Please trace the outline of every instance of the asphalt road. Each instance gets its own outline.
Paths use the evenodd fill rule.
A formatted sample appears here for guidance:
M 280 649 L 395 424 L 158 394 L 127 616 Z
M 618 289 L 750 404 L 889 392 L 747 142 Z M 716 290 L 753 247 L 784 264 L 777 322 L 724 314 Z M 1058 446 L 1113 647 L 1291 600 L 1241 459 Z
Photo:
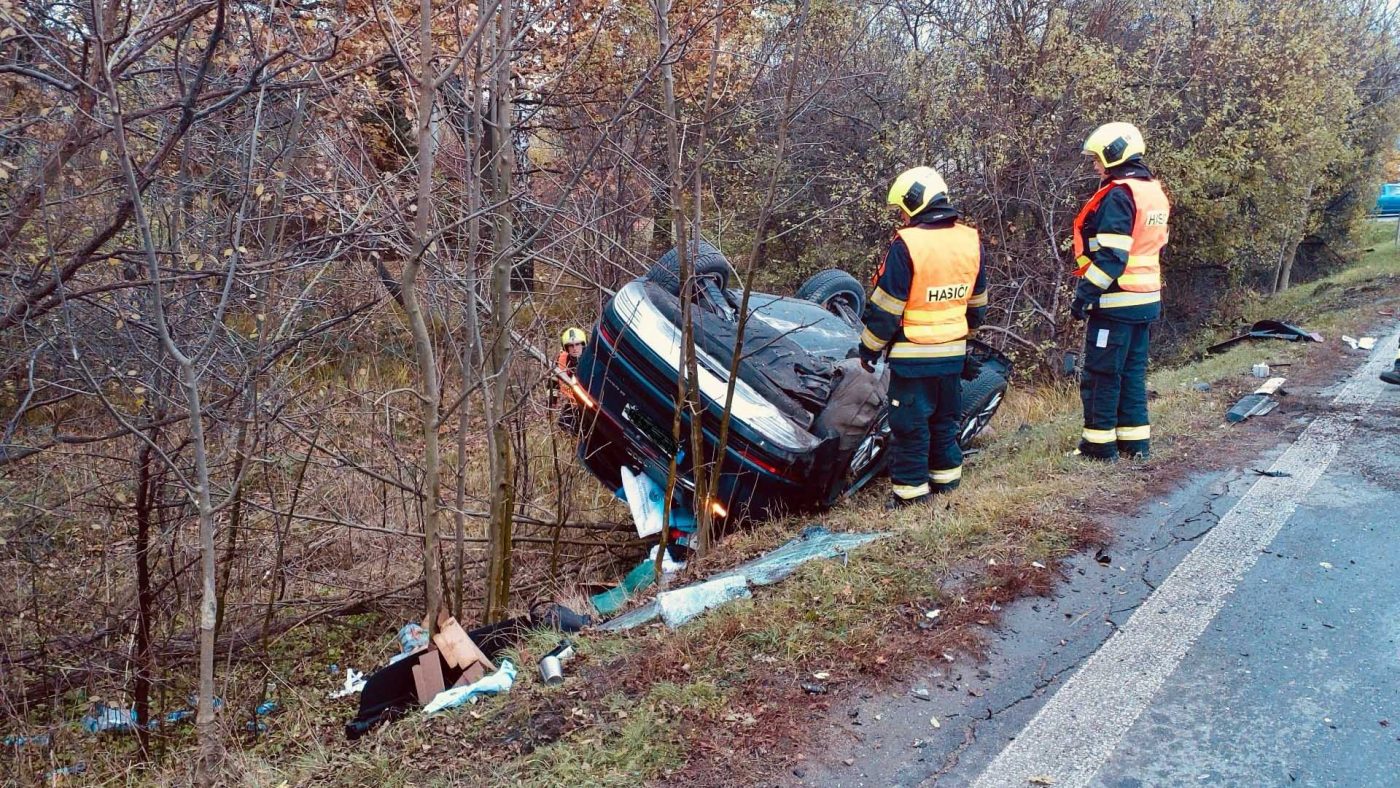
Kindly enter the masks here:
M 794 782 L 810 785 L 1067 786 L 1289 785 L 1400 786 L 1400 388 L 1383 385 L 1374 376 L 1394 358 L 1395 335 L 1380 341 L 1371 361 L 1318 397 L 1326 405 L 1298 421 L 1302 432 L 1237 472 L 1195 477 L 1122 526 L 1109 555 L 1080 557 L 1070 568 L 1071 581 L 1054 598 L 1026 601 L 1008 610 L 996 649 L 983 666 L 949 664 L 890 694 L 866 697 L 840 711 L 849 740 L 833 746 L 825 760 L 796 768 Z M 1288 474 L 1260 477 L 1252 468 Z

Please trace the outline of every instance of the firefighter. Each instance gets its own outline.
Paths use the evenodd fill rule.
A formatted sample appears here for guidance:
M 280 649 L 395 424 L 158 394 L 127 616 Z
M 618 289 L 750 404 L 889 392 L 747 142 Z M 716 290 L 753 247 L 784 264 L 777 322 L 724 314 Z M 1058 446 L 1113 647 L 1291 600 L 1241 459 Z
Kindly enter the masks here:
M 1084 413 L 1084 428 L 1076 453 L 1089 459 L 1111 461 L 1123 456 L 1147 459 L 1151 435 L 1146 386 L 1150 325 L 1162 315 L 1159 255 L 1168 242 L 1170 206 L 1166 193 L 1143 160 L 1145 145 L 1141 132 L 1132 124 L 1117 122 L 1101 126 L 1090 135 L 1082 147 L 1101 180 L 1099 188 L 1080 211 L 1073 225 L 1074 275 L 1079 277 L 1070 310 L 1075 321 L 1087 321 L 1080 390 Z
M 556 387 L 551 390 L 551 406 L 559 410 L 557 421 L 560 428 L 571 435 L 577 435 L 581 424 L 581 412 L 579 400 L 569 383 L 577 380 L 578 362 L 587 341 L 587 336 L 581 328 L 571 327 L 561 333 L 561 350 L 556 361 L 556 369 L 562 376 L 557 375 Z
M 975 379 L 979 364 L 966 352 L 969 333 L 984 322 L 987 300 L 981 245 L 977 230 L 959 222 L 959 212 L 950 204 L 945 180 L 931 167 L 916 167 L 898 175 L 886 197 L 904 219 L 875 277 L 875 287 L 865 308 L 859 351 L 863 366 L 871 372 L 880 358 L 887 355 L 891 375 L 889 389 L 892 440 L 890 470 L 893 487 L 890 508 L 927 501 L 931 494 L 947 493 L 958 487 L 962 473 L 962 453 L 957 441 L 961 410 L 961 379 Z
M 1397 348 L 1397 356 L 1395 360 L 1393 369 L 1384 372 L 1380 375 L 1380 379 L 1388 384 L 1400 385 L 1400 348 Z

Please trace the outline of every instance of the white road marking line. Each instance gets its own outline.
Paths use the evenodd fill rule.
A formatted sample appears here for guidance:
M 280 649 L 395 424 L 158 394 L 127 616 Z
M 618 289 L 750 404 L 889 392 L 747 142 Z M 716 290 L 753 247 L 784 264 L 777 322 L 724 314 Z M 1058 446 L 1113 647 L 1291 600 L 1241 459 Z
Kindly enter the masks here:
M 1337 455 L 1340 446 L 1379 395 L 1384 385 L 1377 376 L 1393 362 L 1396 334 L 1389 335 L 1332 401 L 1334 409 L 1315 419 L 1271 467 L 1291 477 L 1261 477 L 1143 603 L 1126 624 L 1101 646 L 1039 711 L 978 778 L 974 788 L 1024 787 L 1033 776 L 1049 776 L 1057 788 L 1088 785 L 1209 623 L 1262 552 L 1268 546 Z

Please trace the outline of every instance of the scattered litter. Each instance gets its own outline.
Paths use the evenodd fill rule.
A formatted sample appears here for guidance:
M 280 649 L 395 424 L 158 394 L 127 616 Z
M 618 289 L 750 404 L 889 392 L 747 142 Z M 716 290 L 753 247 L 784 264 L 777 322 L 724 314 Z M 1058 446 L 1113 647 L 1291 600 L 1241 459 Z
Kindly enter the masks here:
M 833 533 L 818 524 L 804 529 L 800 535 L 769 553 L 712 577 L 711 581 L 729 577 L 740 578 L 755 586 L 771 585 L 784 579 L 804 563 L 815 559 L 828 558 L 846 554 L 851 549 L 888 536 L 889 532 L 867 533 Z M 661 613 L 658 604 L 654 602 L 607 622 L 600 628 L 606 631 L 623 631 L 652 621 Z M 599 597 L 618 590 L 614 590 L 593 598 L 595 607 L 605 614 L 599 603 Z M 649 583 L 651 565 L 646 563 Z M 621 609 L 619 605 L 612 610 Z
M 928 611 L 926 611 L 925 616 L 927 619 L 932 620 L 937 619 L 941 614 L 941 609 L 935 609 Z
M 1264 415 L 1276 408 L 1278 403 L 1272 396 L 1280 390 L 1286 378 L 1275 377 L 1270 379 L 1253 393 L 1243 397 L 1226 413 L 1226 420 L 1230 423 L 1238 423 L 1252 417 Z
M 817 683 L 803 683 L 799 686 L 808 694 L 823 695 L 827 693 L 828 689 L 825 684 Z
M 1292 477 L 1292 474 L 1288 472 L 1275 470 L 1267 470 L 1251 469 L 1253 473 L 1263 477 L 1280 478 L 1287 478 Z
M 633 596 L 649 587 L 655 580 L 654 560 L 644 560 L 626 575 L 620 585 L 592 597 L 591 602 L 598 613 L 604 616 L 612 615 L 622 609 Z
M 51 771 L 46 775 L 49 782 L 56 782 L 65 777 L 81 775 L 85 773 L 87 768 L 85 762 L 58 768 Z
M 425 629 L 419 624 L 415 622 L 408 622 L 398 632 L 397 636 L 401 645 L 401 652 L 390 659 L 391 664 L 428 646 L 428 635 Z
M 941 724 L 936 716 L 932 716 L 930 720 L 932 727 L 936 729 L 941 728 Z
M 552 602 L 534 605 L 531 610 L 531 621 L 534 626 L 545 627 L 566 633 L 578 632 L 594 623 L 593 617 L 577 613 L 566 606 Z
M 830 677 L 830 673 L 826 671 L 820 671 L 813 674 L 813 678 L 821 681 L 825 681 Z
M 914 689 L 912 693 L 914 697 L 920 700 L 927 701 L 931 701 L 931 694 L 928 688 L 920 687 Z
M 1192 384 L 1193 389 L 1200 392 L 1208 392 L 1212 390 L 1211 384 L 1203 381 L 1198 381 Z
M 444 690 L 425 705 L 424 712 L 430 715 L 444 710 L 456 707 L 468 702 L 475 703 L 477 698 L 483 695 L 494 695 L 508 692 L 513 685 L 517 671 L 510 659 L 502 659 L 500 668 L 493 674 L 468 685 Z
M 1036 775 L 1028 778 L 1028 782 L 1033 785 L 1054 785 L 1054 778 L 1047 775 Z
M 702 613 L 737 600 L 752 597 L 747 580 L 743 575 L 732 575 L 718 578 L 672 591 L 658 592 L 656 601 L 661 617 L 668 627 L 674 629 L 688 622 Z
M 563 669 L 563 663 L 574 656 L 574 650 L 572 642 L 566 639 L 559 642 L 555 648 L 540 658 L 538 668 L 542 681 L 547 685 L 553 686 L 564 682 Z
M 638 476 L 625 466 L 620 468 L 623 488 L 623 498 L 627 502 L 639 538 L 645 538 L 660 533 L 663 527 L 664 497 L 661 487 L 644 473 Z
M 1275 339 L 1293 342 L 1305 339 L 1316 342 L 1322 342 L 1324 337 L 1314 332 L 1309 332 L 1295 325 L 1275 320 L 1260 320 L 1251 325 L 1250 330 L 1211 346 L 1207 349 L 1207 353 L 1219 353 L 1243 341 L 1253 339 Z
M 1269 364 L 1260 362 L 1253 365 L 1251 372 L 1254 378 L 1268 378 L 1271 372 Z
M 1345 335 L 1340 338 L 1353 350 L 1371 350 L 1375 347 L 1376 337 L 1369 337 L 1355 338 Z
M 7 747 L 15 747 L 34 746 L 45 747 L 49 746 L 51 742 L 51 738 L 49 734 L 38 734 L 34 735 L 10 735 L 5 737 L 0 743 Z
M 1335 567 L 1329 562 L 1324 561 L 1319 563 L 1319 565 L 1321 568 L 1329 570 Z
M 336 699 L 360 693 L 364 689 L 366 681 L 365 682 L 364 674 L 352 668 L 347 667 L 344 683 L 342 689 L 329 693 L 330 699 Z
M 1047 567 L 1039 561 L 1033 561 L 1031 565 L 1035 568 L 1040 569 L 1044 569 Z
M 125 732 L 134 729 L 136 722 L 135 708 L 123 709 L 108 706 L 104 703 L 98 702 L 92 712 L 81 720 L 82 728 L 91 734 L 111 731 Z
M 1096 562 L 1104 566 L 1109 566 L 1112 560 L 1110 555 L 1099 549 L 1094 556 Z
M 672 574 L 682 570 L 686 567 L 686 562 L 673 560 L 668 549 L 662 559 L 662 569 L 663 575 Z M 649 563 L 654 564 L 658 552 L 662 548 L 659 544 L 652 547 L 647 559 Z

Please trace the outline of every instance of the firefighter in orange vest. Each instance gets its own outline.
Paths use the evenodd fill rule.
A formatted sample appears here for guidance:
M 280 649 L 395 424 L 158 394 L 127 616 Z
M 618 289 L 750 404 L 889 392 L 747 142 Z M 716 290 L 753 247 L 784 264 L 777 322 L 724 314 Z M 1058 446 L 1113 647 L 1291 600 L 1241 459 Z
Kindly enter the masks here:
M 927 501 L 931 494 L 950 492 L 958 486 L 962 473 L 962 453 L 957 441 L 961 410 L 961 378 L 975 379 L 978 365 L 966 352 L 969 332 L 984 322 L 987 300 L 982 248 L 977 230 L 958 222 L 959 212 L 948 202 L 947 187 L 941 175 L 930 167 L 916 167 L 898 175 L 886 198 L 907 219 L 889 247 L 864 312 L 859 351 L 863 364 L 870 371 L 882 356 L 887 356 L 891 374 L 889 419 L 892 435 L 890 469 L 893 491 L 890 508 Z
M 1108 123 L 1095 130 L 1083 145 L 1102 183 L 1074 220 L 1073 238 L 1077 283 L 1070 311 L 1074 319 L 1087 321 L 1080 391 L 1084 413 L 1084 426 L 1078 449 L 1080 456 L 1112 461 L 1121 456 L 1148 458 L 1151 434 L 1146 386 L 1150 324 L 1162 316 L 1160 254 L 1168 242 L 1170 206 L 1166 193 L 1142 159 L 1146 147 L 1140 131 L 1129 123 Z
M 581 328 L 569 327 L 561 335 L 561 349 L 556 362 L 556 370 L 566 376 L 567 380 L 563 377 L 556 376 L 557 387 L 551 390 L 551 406 L 559 409 L 557 422 L 561 429 L 572 435 L 578 434 L 581 421 L 581 411 L 577 396 L 567 381 L 576 380 L 579 360 L 587 341 L 587 336 Z

